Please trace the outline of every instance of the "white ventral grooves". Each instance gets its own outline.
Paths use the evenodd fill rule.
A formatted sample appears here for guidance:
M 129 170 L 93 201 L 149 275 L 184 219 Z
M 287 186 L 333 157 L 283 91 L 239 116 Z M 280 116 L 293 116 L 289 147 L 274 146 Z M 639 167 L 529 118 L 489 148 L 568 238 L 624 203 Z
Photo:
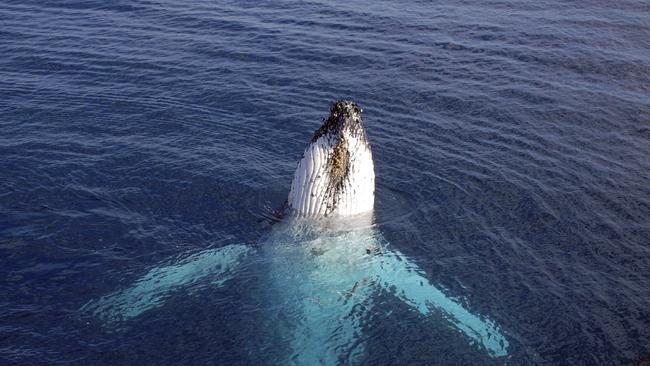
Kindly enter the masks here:
M 350 216 L 372 211 L 374 204 L 374 190 L 375 186 L 374 167 L 371 151 L 361 118 L 361 110 L 354 102 L 340 101 L 333 105 L 330 116 L 315 134 L 311 144 L 307 147 L 295 172 L 288 199 L 288 205 L 298 216 L 311 218 L 327 216 Z

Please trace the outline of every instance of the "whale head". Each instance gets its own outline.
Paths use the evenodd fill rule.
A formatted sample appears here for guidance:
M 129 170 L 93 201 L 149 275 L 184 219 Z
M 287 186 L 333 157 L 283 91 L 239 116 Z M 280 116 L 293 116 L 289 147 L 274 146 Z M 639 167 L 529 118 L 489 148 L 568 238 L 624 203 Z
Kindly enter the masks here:
M 329 116 L 314 134 L 301 159 L 295 172 L 288 199 L 288 205 L 296 216 L 311 218 L 356 215 L 372 211 L 374 204 L 374 168 L 371 150 L 361 116 L 362 109 L 355 103 L 350 101 L 337 101 L 331 108 Z

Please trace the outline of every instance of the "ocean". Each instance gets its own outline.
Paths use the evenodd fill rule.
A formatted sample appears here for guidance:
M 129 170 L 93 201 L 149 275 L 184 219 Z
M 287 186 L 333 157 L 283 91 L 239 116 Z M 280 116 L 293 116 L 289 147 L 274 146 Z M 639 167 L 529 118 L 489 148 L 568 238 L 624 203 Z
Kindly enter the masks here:
M 364 355 L 355 361 L 342 356 L 338 362 L 371 365 L 622 365 L 650 358 L 650 4 L 646 1 L 473 0 L 461 1 L 148 1 L 0 1 L 0 365 L 236 365 L 285 364 L 282 337 L 268 338 L 269 312 L 257 295 L 265 273 L 247 269 L 220 285 L 198 282 L 169 293 L 162 304 L 118 324 L 107 324 L 83 306 L 131 284 L 155 267 L 235 243 L 256 246 L 268 232 L 268 220 L 286 199 L 297 162 L 334 101 L 345 98 L 359 103 L 373 151 L 376 174 L 375 224 L 387 241 L 421 268 L 424 277 L 465 308 L 497 323 L 508 344 L 506 355 L 494 356 L 450 325 L 443 311 L 421 316 L 386 291 L 375 293 L 377 308 L 363 326 Z

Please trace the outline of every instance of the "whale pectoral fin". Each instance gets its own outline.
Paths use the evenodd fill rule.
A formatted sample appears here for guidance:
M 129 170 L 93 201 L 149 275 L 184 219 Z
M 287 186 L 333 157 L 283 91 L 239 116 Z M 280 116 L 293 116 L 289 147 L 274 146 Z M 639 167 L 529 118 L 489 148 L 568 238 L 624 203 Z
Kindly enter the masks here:
M 442 311 L 448 319 L 456 328 L 469 337 L 481 343 L 492 356 L 498 357 L 507 356 L 508 342 L 501 333 L 499 327 L 491 320 L 477 316 L 471 313 L 430 283 L 428 279 L 422 275 L 421 270 L 400 253 L 396 251 L 385 251 L 380 255 L 376 256 L 371 264 L 372 270 L 381 286 L 392 292 L 400 299 L 424 315 L 430 314 L 432 307 Z
M 137 280 L 129 287 L 104 296 L 96 300 L 92 300 L 82 307 L 81 311 L 92 313 L 107 323 L 114 323 L 134 318 L 151 309 L 161 306 L 171 293 L 185 287 L 206 279 L 216 285 L 221 285 L 234 276 L 237 269 L 248 255 L 254 251 L 252 247 L 234 244 L 215 249 L 205 250 L 179 259 L 172 264 L 153 268 Z

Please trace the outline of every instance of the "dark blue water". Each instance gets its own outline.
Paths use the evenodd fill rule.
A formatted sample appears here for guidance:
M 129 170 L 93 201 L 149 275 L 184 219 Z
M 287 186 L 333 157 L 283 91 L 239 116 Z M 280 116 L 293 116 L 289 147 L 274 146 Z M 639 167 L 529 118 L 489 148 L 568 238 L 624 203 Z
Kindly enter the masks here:
M 402 304 L 379 294 L 384 311 L 365 327 L 366 365 L 477 365 L 617 365 L 650 358 L 650 5 L 643 1 L 463 1 L 455 3 L 327 2 L 11 1 L 0 1 L 0 364 L 224 364 L 276 364 L 278 351 L 258 328 L 263 315 L 255 298 L 256 274 L 243 275 L 221 287 L 176 292 L 162 305 L 114 329 L 79 309 L 89 301 L 126 286 L 158 264 L 208 248 L 259 241 L 266 231 L 265 218 L 285 200 L 298 158 L 335 99 L 350 98 L 361 104 L 374 153 L 377 177 L 376 214 L 378 226 L 391 245 L 410 257 L 446 294 L 498 323 L 509 343 L 508 357 L 493 358 L 464 340 L 440 318 L 417 317 Z

